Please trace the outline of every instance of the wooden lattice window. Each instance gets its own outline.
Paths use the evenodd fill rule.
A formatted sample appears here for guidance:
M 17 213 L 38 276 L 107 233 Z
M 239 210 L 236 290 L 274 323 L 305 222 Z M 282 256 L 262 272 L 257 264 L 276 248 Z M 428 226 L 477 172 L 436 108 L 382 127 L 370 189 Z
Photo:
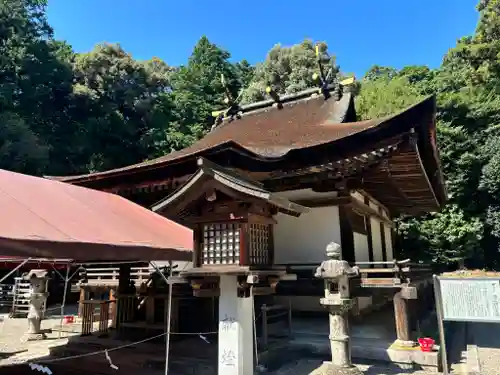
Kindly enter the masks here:
M 213 224 L 204 224 L 202 227 L 203 236 L 202 255 L 202 259 L 201 260 L 203 265 L 222 264 L 240 264 L 240 223 L 215 223 Z
M 249 227 L 249 243 L 250 251 L 249 256 L 250 264 L 257 265 L 266 265 L 270 263 L 270 233 L 272 229 L 269 224 L 250 224 Z

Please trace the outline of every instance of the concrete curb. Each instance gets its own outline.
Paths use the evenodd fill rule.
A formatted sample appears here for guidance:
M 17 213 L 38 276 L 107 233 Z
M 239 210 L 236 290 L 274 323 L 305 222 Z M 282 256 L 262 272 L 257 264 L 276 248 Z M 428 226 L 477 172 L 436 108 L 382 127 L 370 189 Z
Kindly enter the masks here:
M 476 345 L 467 345 L 467 349 L 466 370 L 466 374 L 469 375 L 479 375 L 481 372 L 478 349 Z

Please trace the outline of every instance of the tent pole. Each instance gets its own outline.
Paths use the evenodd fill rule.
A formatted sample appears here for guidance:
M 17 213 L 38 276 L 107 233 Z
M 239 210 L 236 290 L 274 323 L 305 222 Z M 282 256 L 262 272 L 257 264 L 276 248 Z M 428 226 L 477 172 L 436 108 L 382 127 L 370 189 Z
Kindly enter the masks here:
M 68 285 L 70 277 L 69 278 L 70 269 L 70 265 L 71 264 L 67 263 L 66 268 L 66 274 L 64 280 L 64 285 L 63 300 L 61 306 L 61 314 L 60 321 L 59 334 L 59 338 L 61 338 L 62 333 L 62 329 L 64 316 L 65 308 L 67 293 Z
M 22 267 L 31 260 L 31 258 L 27 258 L 29 259 L 26 259 L 12 270 L 0 279 L 0 285 L 4 281 L 10 276 Z
M 168 306 L 167 314 L 166 331 L 165 357 L 165 375 L 168 375 L 169 363 L 170 336 L 171 324 L 172 300 L 173 284 L 171 280 L 170 281 L 166 278 L 158 267 L 152 262 L 150 262 L 151 266 L 156 270 L 167 284 L 169 289 Z M 171 259 L 169 262 L 169 276 L 171 279 L 173 272 L 173 265 Z

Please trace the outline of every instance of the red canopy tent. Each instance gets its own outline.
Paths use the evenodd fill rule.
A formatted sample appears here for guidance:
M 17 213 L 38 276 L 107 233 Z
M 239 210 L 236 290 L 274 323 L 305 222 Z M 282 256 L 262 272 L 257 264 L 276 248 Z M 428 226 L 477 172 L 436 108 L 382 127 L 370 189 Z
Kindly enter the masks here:
M 32 259 L 25 262 L 26 259 L 21 257 L 16 257 L 0 256 L 0 269 L 13 269 L 17 267 L 22 263 L 25 264 L 19 268 L 21 270 L 32 269 L 36 264 L 37 268 L 42 266 L 46 268 L 48 266 L 58 269 L 65 269 L 68 263 L 71 263 L 72 261 L 68 259 L 56 259 L 52 260 L 46 259 Z
M 191 230 L 121 197 L 116 195 L 47 179 L 25 175 L 0 169 L 0 205 L 2 212 L 0 219 L 0 255 L 6 257 L 60 259 L 70 259 L 80 262 L 89 261 L 140 261 L 163 260 L 190 260 L 193 241 Z

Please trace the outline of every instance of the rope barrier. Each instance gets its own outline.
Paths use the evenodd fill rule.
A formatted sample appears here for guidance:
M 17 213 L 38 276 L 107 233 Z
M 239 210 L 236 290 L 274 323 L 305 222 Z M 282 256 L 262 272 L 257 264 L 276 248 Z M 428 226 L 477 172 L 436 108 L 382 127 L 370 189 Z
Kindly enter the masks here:
M 130 343 L 106 349 L 104 349 L 88 353 L 84 353 L 77 355 L 57 358 L 49 359 L 43 360 L 45 359 L 23 362 L 16 362 L 10 363 L 0 367 L 8 367 L 17 366 L 25 364 L 47 364 L 56 363 L 69 360 L 77 359 L 99 355 L 104 355 L 108 353 L 145 343 L 153 340 L 167 335 L 167 332 L 149 337 L 145 339 Z M 218 331 L 213 331 L 211 332 L 170 332 L 170 335 L 185 335 L 200 336 L 198 337 L 215 334 L 218 334 Z M 0 327 L 0 331 L 3 327 L 3 323 Z

